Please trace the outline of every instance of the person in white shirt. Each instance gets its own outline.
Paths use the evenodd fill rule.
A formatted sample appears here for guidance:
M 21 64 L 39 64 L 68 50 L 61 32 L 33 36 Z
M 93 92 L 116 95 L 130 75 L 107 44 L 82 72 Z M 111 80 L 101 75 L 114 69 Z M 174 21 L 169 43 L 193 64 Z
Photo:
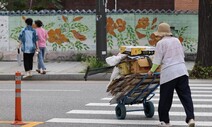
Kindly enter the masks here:
M 159 127 L 169 127 L 171 126 L 169 116 L 169 111 L 171 107 L 173 98 L 174 91 L 175 89 L 181 102 L 185 110 L 186 116 L 186 120 L 185 120 L 189 127 L 195 127 L 193 102 L 192 100 L 191 93 L 188 80 L 188 74 L 184 59 L 184 53 L 182 45 L 179 40 L 179 39 L 173 36 L 170 29 L 170 25 L 166 23 L 162 23 L 158 25 L 158 29 L 155 33 L 154 31 L 155 36 L 159 37 L 161 39 L 156 43 L 155 54 L 153 60 L 153 65 L 151 69 L 149 70 L 148 75 L 152 75 L 159 65 L 161 65 L 160 84 L 160 97 L 158 109 L 159 118 L 160 122 Z

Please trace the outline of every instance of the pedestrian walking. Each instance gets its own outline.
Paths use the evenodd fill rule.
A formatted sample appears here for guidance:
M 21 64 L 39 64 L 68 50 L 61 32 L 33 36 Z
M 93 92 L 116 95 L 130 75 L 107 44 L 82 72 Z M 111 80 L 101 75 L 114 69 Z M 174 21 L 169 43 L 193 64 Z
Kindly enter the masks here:
M 38 69 L 36 71 L 41 74 L 46 74 L 46 68 L 44 63 L 44 59 L 46 47 L 47 35 L 48 37 L 46 30 L 42 27 L 43 25 L 42 21 L 38 20 L 35 21 L 36 30 L 38 37 L 38 45 L 39 49 L 38 56 Z
M 19 48 L 21 45 L 21 49 L 23 53 L 23 59 L 24 63 L 25 75 L 22 77 L 24 78 L 32 76 L 33 62 L 33 57 L 36 50 L 38 50 L 37 40 L 37 36 L 36 32 L 32 27 L 33 20 L 31 18 L 27 18 L 25 21 L 26 25 L 26 27 L 22 29 L 22 30 L 19 35 L 20 44 Z
M 153 65 L 151 69 L 148 73 L 150 76 L 157 69 L 159 65 L 161 65 L 160 86 L 160 98 L 159 102 L 158 111 L 160 123 L 157 127 L 169 127 L 171 126 L 169 117 L 169 113 L 172 103 L 174 91 L 175 89 L 181 102 L 184 108 L 186 115 L 186 120 L 185 120 L 189 127 L 195 127 L 193 102 L 192 100 L 191 93 L 189 85 L 187 67 L 186 69 L 184 58 L 184 53 L 182 45 L 179 40 L 178 38 L 172 36 L 171 30 L 170 29 L 170 25 L 166 23 L 162 23 L 158 25 L 158 30 L 154 33 L 154 35 L 161 39 L 157 42 L 155 50 L 155 54 L 153 60 Z

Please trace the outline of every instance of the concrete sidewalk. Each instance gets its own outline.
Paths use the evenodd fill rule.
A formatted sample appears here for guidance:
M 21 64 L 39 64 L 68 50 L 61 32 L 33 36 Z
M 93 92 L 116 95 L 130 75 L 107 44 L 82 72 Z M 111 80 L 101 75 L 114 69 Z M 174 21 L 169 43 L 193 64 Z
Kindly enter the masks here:
M 37 63 L 35 61 L 33 64 L 33 70 L 32 72 L 33 76 L 29 78 L 21 80 L 84 80 L 84 77 L 87 66 L 85 63 L 80 62 L 66 61 L 58 62 L 54 62 L 50 61 L 52 62 L 46 62 L 45 64 L 47 69 L 47 73 L 45 75 L 37 73 L 36 71 L 37 67 Z M 18 65 L 17 61 L 0 61 L 0 80 L 14 80 L 15 78 L 15 74 L 18 70 L 23 76 L 25 73 L 23 65 L 23 62 L 21 66 Z M 110 74 L 108 73 L 102 73 L 92 76 L 89 77 L 89 80 L 109 80 L 110 76 Z
M 85 63 L 79 62 L 67 61 L 63 61 L 61 62 L 47 62 L 45 63 L 47 68 L 47 74 L 43 75 L 39 74 L 35 71 L 37 68 L 37 64 L 38 63 L 34 62 L 33 66 L 33 76 L 27 80 L 84 80 L 85 71 L 87 67 Z M 24 69 L 23 65 L 21 66 L 20 67 L 16 61 L 10 62 L 12 61 L 0 61 L 0 80 L 14 80 L 15 78 L 15 72 L 19 71 L 20 72 L 23 74 L 24 74 Z M 101 73 L 96 75 L 90 76 L 89 75 L 88 80 L 109 80 L 110 76 L 110 73 Z M 186 62 L 186 67 L 187 65 L 188 70 L 190 70 L 193 68 L 194 62 Z

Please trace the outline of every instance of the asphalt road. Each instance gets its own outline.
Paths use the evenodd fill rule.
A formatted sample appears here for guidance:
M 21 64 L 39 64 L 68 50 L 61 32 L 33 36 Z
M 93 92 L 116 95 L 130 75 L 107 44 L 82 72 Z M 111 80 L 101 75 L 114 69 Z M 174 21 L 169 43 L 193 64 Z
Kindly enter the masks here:
M 115 106 L 109 105 L 109 101 L 111 97 L 106 93 L 107 81 L 22 81 L 22 117 L 23 121 L 28 122 L 42 122 L 44 123 L 39 123 L 35 126 L 38 127 L 105 127 L 153 127 L 157 125 L 158 121 L 157 109 L 158 99 L 158 89 L 156 92 L 156 96 L 152 100 L 155 106 L 155 115 L 151 118 L 146 118 L 143 112 L 132 112 L 132 114 L 127 113 L 126 120 L 117 120 L 117 119 L 114 113 Z M 189 85 L 191 85 L 192 95 L 194 100 L 194 104 L 195 109 L 196 119 L 198 127 L 203 127 L 205 126 L 210 127 L 212 124 L 212 83 L 202 84 L 197 84 L 193 83 Z M 15 116 L 14 112 L 15 108 L 15 81 L 0 81 L 0 127 L 13 127 L 5 121 L 14 121 Z M 171 123 L 176 127 L 185 127 L 185 114 L 180 102 L 178 98 L 174 97 L 173 105 L 170 114 Z M 127 109 L 138 108 L 143 106 L 134 105 L 138 107 L 132 107 L 126 106 Z M 26 127 L 32 127 L 32 125 Z

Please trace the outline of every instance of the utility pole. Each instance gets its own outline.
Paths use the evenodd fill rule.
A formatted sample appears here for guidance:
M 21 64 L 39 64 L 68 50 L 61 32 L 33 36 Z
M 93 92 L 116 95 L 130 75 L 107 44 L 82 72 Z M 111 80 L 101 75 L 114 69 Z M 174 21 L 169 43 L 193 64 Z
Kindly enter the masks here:
M 106 11 L 105 6 L 105 0 L 96 0 L 96 57 L 100 60 L 105 60 L 105 59 L 107 55 L 107 50 L 106 33 L 106 14 L 105 9 Z

